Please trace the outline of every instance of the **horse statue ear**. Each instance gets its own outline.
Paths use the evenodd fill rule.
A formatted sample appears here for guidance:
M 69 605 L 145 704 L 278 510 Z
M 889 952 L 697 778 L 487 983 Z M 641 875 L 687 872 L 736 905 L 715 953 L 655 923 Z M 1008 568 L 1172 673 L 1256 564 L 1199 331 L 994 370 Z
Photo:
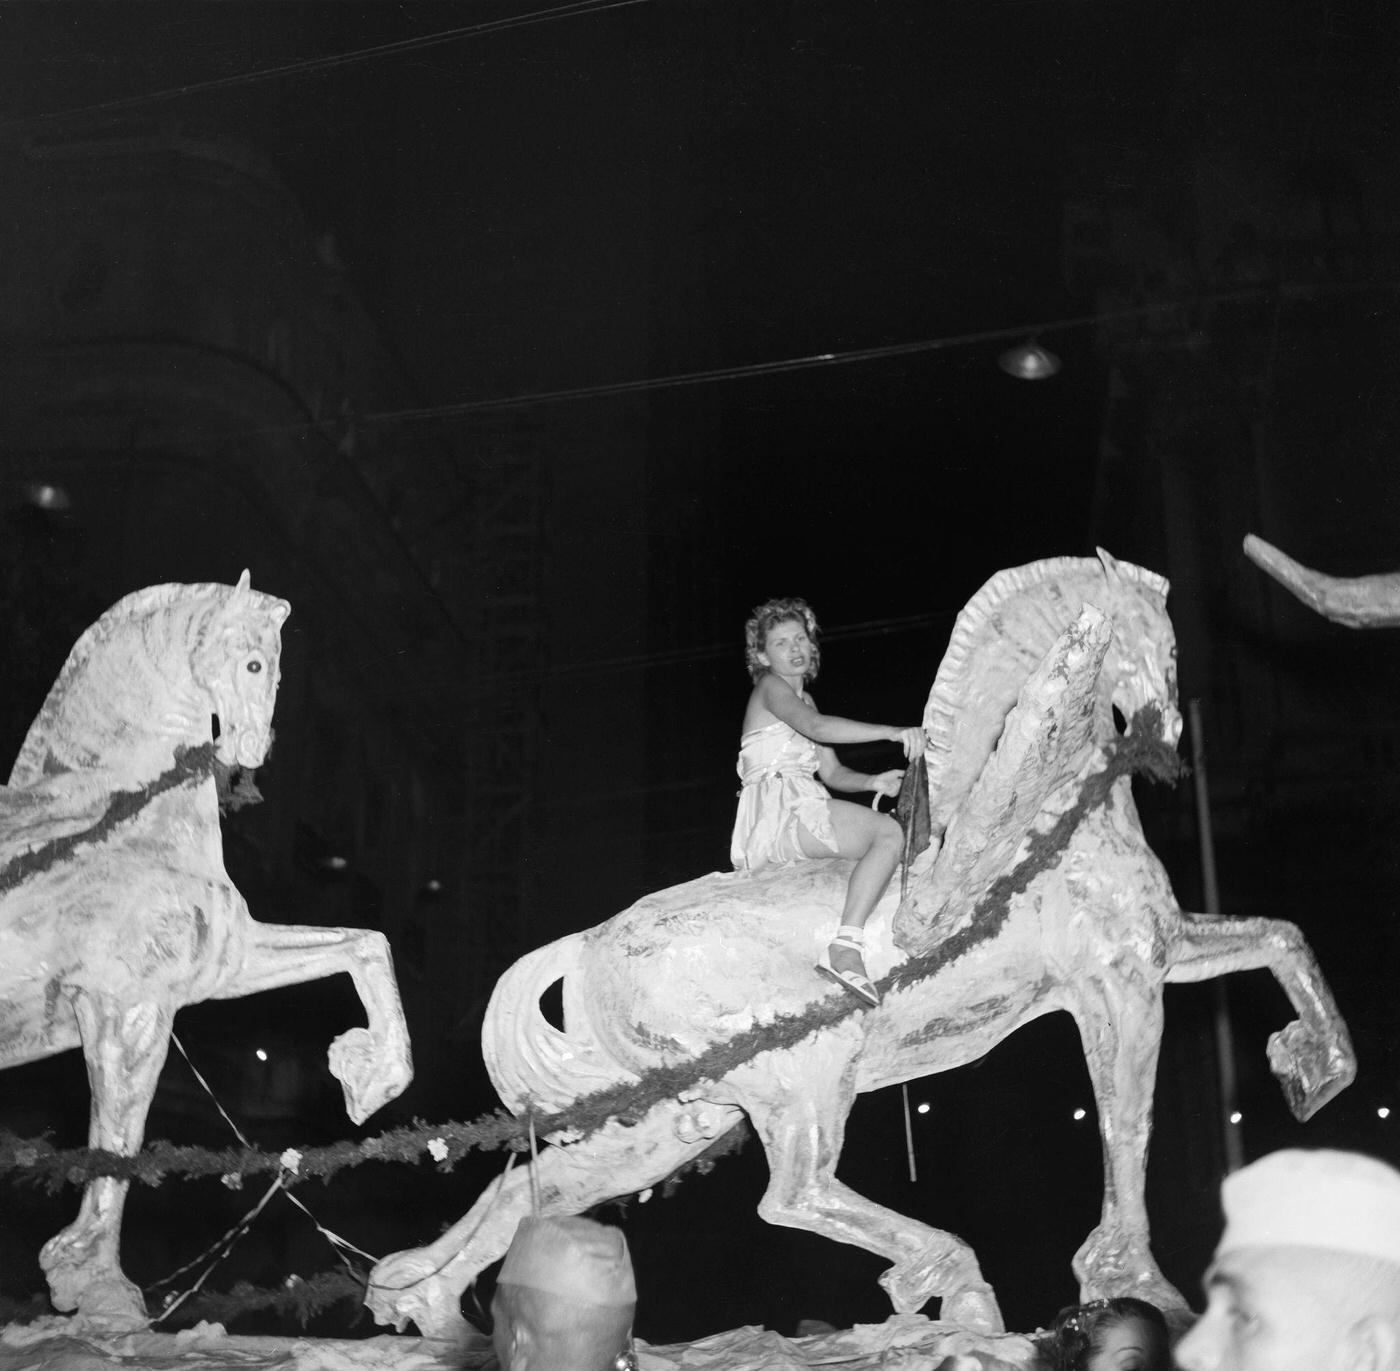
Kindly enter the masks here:
M 251 583 L 249 570 L 245 568 L 242 572 L 233 592 L 233 599 L 238 600 L 249 598 Z
M 1119 581 L 1119 563 L 1113 556 L 1101 547 L 1096 547 L 1096 552 L 1106 575 L 1110 583 L 1115 584 Z

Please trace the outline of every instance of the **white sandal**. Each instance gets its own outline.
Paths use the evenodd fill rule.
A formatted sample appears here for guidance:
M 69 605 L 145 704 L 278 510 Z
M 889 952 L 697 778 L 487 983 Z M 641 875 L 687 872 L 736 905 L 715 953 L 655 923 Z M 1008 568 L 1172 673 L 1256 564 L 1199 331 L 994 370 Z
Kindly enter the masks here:
M 863 927 L 848 925 L 841 925 L 817 964 L 816 970 L 841 986 L 871 1007 L 878 1007 L 881 1003 L 881 997 L 873 982 L 862 971 L 839 971 L 830 964 L 830 948 L 841 947 L 860 953 L 863 964 L 865 948 L 865 931 Z

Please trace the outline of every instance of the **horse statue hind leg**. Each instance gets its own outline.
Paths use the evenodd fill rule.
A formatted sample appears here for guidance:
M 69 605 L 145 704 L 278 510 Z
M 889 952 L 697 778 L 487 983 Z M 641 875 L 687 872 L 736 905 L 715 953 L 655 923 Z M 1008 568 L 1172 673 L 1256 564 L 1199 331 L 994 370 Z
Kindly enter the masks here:
M 365 1302 L 377 1322 L 403 1331 L 411 1321 L 424 1337 L 461 1344 L 470 1331 L 461 1311 L 461 1296 L 481 1271 L 505 1255 L 521 1219 L 537 1212 L 543 1216 L 574 1216 L 608 1201 L 646 1191 L 660 1184 L 711 1146 L 714 1138 L 741 1123 L 743 1115 L 736 1108 L 707 1107 L 706 1131 L 700 1136 L 686 1128 L 696 1111 L 686 1102 L 673 1100 L 656 1105 L 639 1121 L 623 1124 L 613 1120 L 587 1138 L 587 1148 L 565 1143 L 541 1146 L 536 1160 L 512 1167 L 485 1190 L 467 1213 L 431 1243 L 383 1258 L 372 1271 Z
M 579 1214 L 603 1202 L 654 1188 L 709 1148 L 713 1141 L 743 1121 L 740 1109 L 710 1100 L 700 1092 L 657 1100 L 624 1123 L 612 1117 L 583 1140 L 568 1131 L 547 1133 L 535 1161 L 511 1168 L 485 1190 L 467 1213 L 431 1243 L 386 1256 L 372 1270 L 365 1302 L 377 1321 L 402 1330 L 411 1321 L 424 1336 L 460 1343 L 469 1332 L 461 1311 L 461 1294 L 480 1272 L 506 1253 L 520 1219 L 536 1211 L 546 1216 Z M 497 1091 L 518 1116 L 555 1114 L 593 1092 L 637 1079 L 603 1047 L 578 987 L 585 935 L 574 934 L 527 954 L 504 973 L 493 992 L 483 1031 L 483 1056 Z M 541 1012 L 541 994 L 562 979 L 567 1031 L 556 1029 Z
M 468 1330 L 460 1308 L 461 1294 L 478 1273 L 505 1254 L 519 1220 L 535 1210 L 544 1215 L 581 1213 L 601 1202 L 653 1188 L 708 1148 L 714 1138 L 740 1123 L 746 1112 L 765 1147 L 771 1179 L 758 1210 L 764 1221 L 814 1232 L 887 1257 L 895 1264 L 880 1278 L 897 1312 L 915 1312 L 934 1296 L 943 1296 L 942 1318 L 982 1332 L 1000 1332 L 1003 1326 L 998 1306 L 970 1248 L 958 1238 L 870 1201 L 835 1179 L 847 1120 L 856 1091 L 856 1064 L 865 1038 L 861 1024 L 850 1020 L 844 1027 L 794 1049 L 764 1055 L 688 1098 L 660 1102 L 635 1123 L 610 1122 L 580 1143 L 543 1147 L 533 1167 L 516 1167 L 485 1191 L 466 1215 L 431 1243 L 383 1259 L 372 1272 L 366 1303 L 377 1321 L 402 1330 L 410 1321 L 427 1337 L 460 1342 Z M 805 1085 L 797 1099 L 781 1083 L 792 1077 Z
M 90 1147 L 133 1156 L 142 1144 L 146 1116 L 167 1053 L 174 1012 L 168 1006 L 152 1003 L 134 1004 L 124 999 L 81 990 L 68 997 L 84 1052 L 91 1089 Z M 129 1181 L 102 1176 L 87 1184 L 76 1220 L 45 1243 L 39 1256 L 57 1309 L 81 1309 L 86 1321 L 96 1328 L 125 1329 L 145 1325 L 147 1310 L 139 1288 L 124 1275 L 120 1261 L 121 1220 Z
M 989 1335 L 1005 1329 L 993 1288 L 984 1278 L 973 1250 L 958 1236 L 915 1220 L 870 1200 L 837 1179 L 847 1120 L 861 1084 L 858 1067 L 867 1048 L 867 1024 L 850 1019 L 793 1048 L 767 1053 L 736 1069 L 723 1083 L 746 1110 L 764 1146 L 771 1178 L 759 1205 L 759 1214 L 768 1223 L 805 1230 L 882 1255 L 893 1263 L 878 1279 L 896 1313 L 916 1313 L 933 1297 L 940 1298 L 939 1320 Z
M 187 979 L 199 961 L 192 954 L 209 928 L 227 923 L 237 894 L 200 871 L 182 871 L 152 863 L 140 846 L 112 843 L 87 863 L 60 864 L 11 890 L 4 907 L 11 935 L 43 927 L 43 941 L 27 950 L 20 979 L 52 996 L 40 1038 L 29 1041 L 26 1060 L 77 1047 L 83 1052 L 90 1088 L 89 1147 L 123 1156 L 135 1156 L 143 1141 L 148 1111 L 167 1055 L 174 1016 L 180 1006 L 196 999 Z M 78 1312 L 86 1325 L 109 1332 L 142 1327 L 148 1320 L 142 1293 L 123 1273 L 120 1261 L 121 1231 L 129 1181 L 100 1175 L 86 1184 L 76 1220 L 44 1244 L 40 1258 L 56 1308 Z

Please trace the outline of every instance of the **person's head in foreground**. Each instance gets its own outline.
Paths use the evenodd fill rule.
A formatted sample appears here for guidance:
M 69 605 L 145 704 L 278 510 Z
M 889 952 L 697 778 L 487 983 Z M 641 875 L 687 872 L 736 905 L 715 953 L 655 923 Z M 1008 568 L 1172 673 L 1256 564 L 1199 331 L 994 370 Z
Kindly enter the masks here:
M 636 1366 L 631 1343 L 636 1301 L 634 1275 L 625 1238 L 620 1230 L 582 1218 L 522 1218 L 499 1275 L 492 1305 L 494 1349 L 503 1371 L 628 1371 Z
M 1044 1338 L 1039 1340 L 1042 1354 L 1051 1371 L 1168 1371 L 1172 1365 L 1168 1327 L 1161 1311 L 1154 1305 L 1130 1296 L 1097 1300 L 1063 1309 Z
M 1226 1226 L 1205 1279 L 1207 1311 L 1176 1348 L 1178 1365 L 1189 1371 L 1400 1371 L 1400 1171 L 1362 1154 L 1329 1150 L 1285 1150 L 1269 1155 L 1226 1178 L 1221 1189 Z

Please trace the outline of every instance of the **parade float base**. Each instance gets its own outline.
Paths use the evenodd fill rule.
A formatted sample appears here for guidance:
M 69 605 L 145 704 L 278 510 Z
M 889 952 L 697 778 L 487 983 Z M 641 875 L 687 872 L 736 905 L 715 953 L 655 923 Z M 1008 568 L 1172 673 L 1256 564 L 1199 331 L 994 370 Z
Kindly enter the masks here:
M 180 1371 L 464 1371 L 497 1366 L 484 1339 L 479 1350 L 418 1337 L 387 1334 L 360 1340 L 230 1335 L 221 1325 L 204 1323 L 174 1334 L 142 1333 L 107 1335 L 84 1330 L 76 1319 L 52 1317 L 0 1329 L 0 1371 Z M 639 1341 L 636 1348 L 639 1371 L 787 1371 L 791 1368 L 828 1367 L 848 1371 L 937 1371 L 950 1356 L 969 1359 L 956 1365 L 969 1371 L 1028 1371 L 1035 1359 L 1030 1339 L 1017 1335 L 984 1336 L 916 1315 L 901 1315 L 883 1322 L 809 1337 L 788 1338 L 759 1326 L 744 1327 L 692 1342 L 655 1346 Z

